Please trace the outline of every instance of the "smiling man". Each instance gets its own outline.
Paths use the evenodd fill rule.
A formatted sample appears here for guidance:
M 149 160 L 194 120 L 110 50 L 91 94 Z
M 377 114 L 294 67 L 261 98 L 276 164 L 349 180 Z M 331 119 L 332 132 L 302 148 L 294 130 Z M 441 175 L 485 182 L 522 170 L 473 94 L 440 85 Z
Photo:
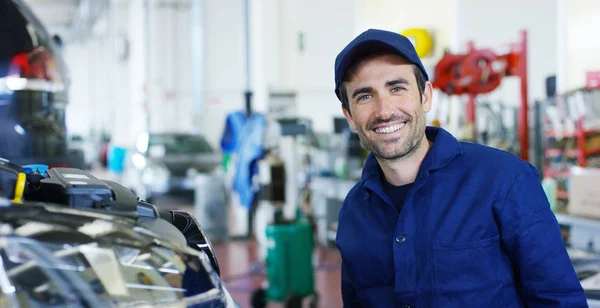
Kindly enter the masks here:
M 572 266 L 561 236 L 560 230 L 540 183 L 538 171 L 528 163 L 509 153 L 480 145 L 460 142 L 442 128 L 426 126 L 425 114 L 431 110 L 432 87 L 427 74 L 410 41 L 397 33 L 371 29 L 360 34 L 341 51 L 335 62 L 335 91 L 342 104 L 342 110 L 352 129 L 357 132 L 363 145 L 371 152 L 364 165 L 361 179 L 348 194 L 340 211 L 336 244 L 342 255 L 342 295 L 345 307 L 587 307 L 585 296 Z

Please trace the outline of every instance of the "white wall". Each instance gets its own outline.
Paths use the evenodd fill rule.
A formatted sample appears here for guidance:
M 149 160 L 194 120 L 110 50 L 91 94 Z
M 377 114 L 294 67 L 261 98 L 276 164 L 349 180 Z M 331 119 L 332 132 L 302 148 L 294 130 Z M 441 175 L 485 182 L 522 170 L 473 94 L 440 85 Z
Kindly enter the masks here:
M 149 1 L 149 9 L 147 63 L 148 77 L 147 88 L 149 92 L 150 124 L 150 131 L 189 131 L 194 128 L 192 113 L 193 94 L 191 81 L 193 76 L 192 56 L 203 56 L 191 54 L 190 34 L 191 30 L 191 7 L 188 1 Z
M 155 131 L 189 131 L 195 128 L 194 119 L 192 111 L 193 95 L 190 34 L 191 14 L 189 3 L 183 0 L 163 1 L 149 1 L 147 9 L 144 0 L 112 0 L 109 7 L 99 19 L 92 35 L 86 41 L 67 44 L 65 50 L 69 67 L 73 75 L 73 84 L 70 90 L 71 100 L 68 111 L 67 118 L 69 129 L 86 135 L 93 130 L 97 135 L 104 130 L 112 135 L 114 143 L 120 146 L 132 147 L 139 133 L 148 129 Z
M 563 68 L 565 72 L 564 86 L 566 91 L 584 87 L 586 72 L 600 70 L 600 40 L 597 39 L 597 32 L 600 27 L 600 2 L 595 0 L 564 0 L 565 8 L 565 21 L 566 25 L 565 36 L 566 41 L 565 48 L 565 60 Z
M 88 135 L 91 129 L 89 120 L 94 115 L 92 102 L 94 95 L 92 91 L 81 91 L 81 89 L 92 89 L 93 80 L 96 74 L 90 74 L 93 70 L 94 66 L 90 58 L 90 51 L 87 45 L 78 44 L 76 45 L 68 45 L 64 52 L 64 58 L 70 59 L 68 63 L 69 67 L 76 67 L 76 69 L 70 69 L 70 76 L 71 80 L 69 96 L 69 103 L 66 108 L 66 123 L 68 131 L 73 134 Z M 94 121 L 103 121 L 102 117 L 96 114 Z
M 67 127 L 71 132 L 98 138 L 102 132 L 112 133 L 114 143 L 121 146 L 130 146 L 135 136 L 145 128 L 145 116 L 143 112 L 143 86 L 145 73 L 143 56 L 145 43 L 143 32 L 143 0 L 126 1 L 122 0 L 110 1 L 109 8 L 100 19 L 91 36 L 84 41 L 71 42 L 65 46 L 65 55 L 72 77 L 72 83 L 70 89 L 70 103 L 67 110 Z
M 94 35 L 84 42 L 78 42 L 65 45 L 64 54 L 71 76 L 71 82 L 69 90 L 69 104 L 66 111 L 66 117 L 67 127 L 70 133 L 86 136 L 93 135 L 96 139 L 104 131 L 110 132 L 114 130 L 115 120 L 114 114 L 117 103 L 110 80 L 111 76 L 111 55 L 110 42 L 108 38 Z
M 205 105 L 202 116 L 196 117 L 195 126 L 200 128 L 215 146 L 220 140 L 226 114 L 244 108 L 245 72 L 244 10 L 244 4 L 242 0 L 205 0 L 204 15 L 205 21 L 204 25 L 205 51 L 204 57 L 205 61 Z
M 297 93 L 297 108 L 299 116 L 311 118 L 313 122 L 313 128 L 317 131 L 333 132 L 333 117 L 342 116 L 341 105 L 334 92 L 334 65 L 336 56 L 355 36 L 358 32 L 358 25 L 355 16 L 359 1 L 337 0 L 322 1 L 318 0 L 297 1 L 296 9 L 298 20 L 298 31 L 304 33 L 304 51 L 299 52 L 297 59 L 288 59 L 292 61 L 297 61 L 297 78 L 295 82 Z

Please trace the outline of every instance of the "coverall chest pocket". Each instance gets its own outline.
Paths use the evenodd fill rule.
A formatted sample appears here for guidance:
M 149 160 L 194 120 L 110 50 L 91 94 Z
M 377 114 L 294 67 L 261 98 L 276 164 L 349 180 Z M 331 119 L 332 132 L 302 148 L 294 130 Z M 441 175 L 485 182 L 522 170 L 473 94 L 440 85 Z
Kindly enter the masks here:
M 501 307 L 505 304 L 503 286 L 510 277 L 507 273 L 503 259 L 500 235 L 485 239 L 466 243 L 443 244 L 439 243 L 434 244 L 434 277 L 436 286 L 437 300 L 439 307 Z

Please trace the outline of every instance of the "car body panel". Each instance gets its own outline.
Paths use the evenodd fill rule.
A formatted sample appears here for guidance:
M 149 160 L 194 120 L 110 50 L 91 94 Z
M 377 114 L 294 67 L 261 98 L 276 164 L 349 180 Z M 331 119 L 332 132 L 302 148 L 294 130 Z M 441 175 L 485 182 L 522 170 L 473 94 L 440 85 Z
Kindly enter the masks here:
M 63 306 L 70 307 L 120 307 L 134 305 L 144 305 L 154 307 L 235 307 L 239 306 L 224 287 L 205 253 L 190 248 L 185 243 L 167 240 L 130 219 L 119 216 L 38 203 L 14 204 L 5 199 L 0 199 L 0 245 L 0 287 L 5 301 L 43 307 Z

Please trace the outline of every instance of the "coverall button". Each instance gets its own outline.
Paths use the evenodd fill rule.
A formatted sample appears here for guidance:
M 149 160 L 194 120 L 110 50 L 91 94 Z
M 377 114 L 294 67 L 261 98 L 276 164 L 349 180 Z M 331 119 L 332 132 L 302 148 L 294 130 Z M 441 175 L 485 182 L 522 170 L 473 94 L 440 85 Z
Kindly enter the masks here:
M 396 240 L 397 243 L 402 244 L 407 240 L 407 237 L 404 235 L 399 235 L 401 236 L 397 236 L 395 240 Z
M 402 308 L 411 308 L 411 306 L 407 304 L 403 305 L 402 304 Z

